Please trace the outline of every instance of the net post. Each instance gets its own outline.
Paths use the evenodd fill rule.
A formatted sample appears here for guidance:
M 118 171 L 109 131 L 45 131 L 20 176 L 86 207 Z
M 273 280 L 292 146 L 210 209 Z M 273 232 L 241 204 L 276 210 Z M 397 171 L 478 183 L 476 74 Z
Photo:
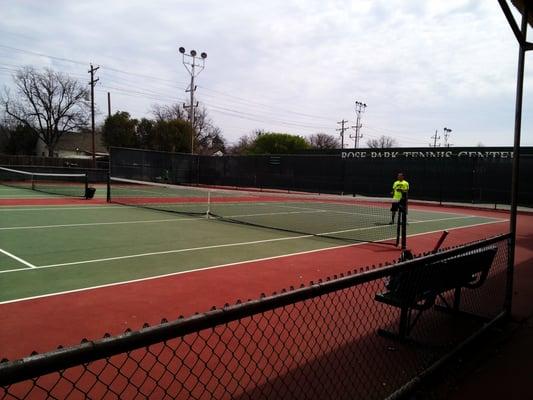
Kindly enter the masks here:
M 111 177 L 110 173 L 108 170 L 107 177 L 107 184 L 106 199 L 108 203 L 111 202 L 111 187 L 110 183 Z
M 401 246 L 402 250 L 406 250 L 407 246 L 407 197 L 404 197 L 401 202 L 402 204 L 400 208 L 400 212 L 401 224 Z
M 210 189 L 207 193 L 207 203 L 206 218 L 209 219 L 210 217 L 210 212 L 211 196 L 211 192 Z
M 84 195 L 85 199 L 89 199 L 89 186 L 88 175 L 86 172 L 84 179 Z
M 402 232 L 401 228 L 402 220 L 402 213 L 401 208 L 398 208 L 398 215 L 397 222 L 396 227 L 397 225 L 396 236 L 396 242 L 395 246 L 398 247 L 400 244 L 401 236 Z

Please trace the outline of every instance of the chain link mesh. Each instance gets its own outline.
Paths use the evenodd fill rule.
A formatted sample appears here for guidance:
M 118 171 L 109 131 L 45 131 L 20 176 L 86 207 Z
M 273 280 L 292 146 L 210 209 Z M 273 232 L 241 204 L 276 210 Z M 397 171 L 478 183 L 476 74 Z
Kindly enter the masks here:
M 0 399 L 252 399 L 381 399 L 392 396 L 417 376 L 504 311 L 508 262 L 508 234 L 497 238 L 388 266 L 370 267 L 303 287 L 196 315 L 112 338 L 83 343 L 76 348 L 65 349 L 16 361 L 0 363 Z M 453 304 L 457 294 L 455 289 L 442 291 L 429 308 L 425 309 L 403 337 L 396 337 L 401 321 L 401 307 L 378 301 L 379 294 L 391 292 L 391 277 L 446 263 L 447 275 L 461 276 L 452 266 L 466 268 L 471 259 L 467 256 L 480 253 L 494 248 L 487 275 L 480 287 L 459 289 L 460 301 L 457 308 L 440 306 Z M 416 287 L 418 299 L 427 300 L 427 279 L 411 274 L 410 288 Z M 471 280 L 478 279 L 482 273 L 471 274 Z M 412 320 L 417 310 L 411 310 Z M 386 331 L 391 335 L 379 334 Z

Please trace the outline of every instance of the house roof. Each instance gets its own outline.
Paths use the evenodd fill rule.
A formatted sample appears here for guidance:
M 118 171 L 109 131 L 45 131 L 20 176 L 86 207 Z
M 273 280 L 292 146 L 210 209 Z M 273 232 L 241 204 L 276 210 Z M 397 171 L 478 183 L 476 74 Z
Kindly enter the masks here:
M 58 151 L 77 151 L 89 153 L 92 153 L 92 136 L 91 132 L 75 132 L 73 133 L 66 133 L 62 135 L 57 144 L 55 150 Z M 104 146 L 101 134 L 97 132 L 95 135 L 95 153 L 108 153 L 108 149 Z

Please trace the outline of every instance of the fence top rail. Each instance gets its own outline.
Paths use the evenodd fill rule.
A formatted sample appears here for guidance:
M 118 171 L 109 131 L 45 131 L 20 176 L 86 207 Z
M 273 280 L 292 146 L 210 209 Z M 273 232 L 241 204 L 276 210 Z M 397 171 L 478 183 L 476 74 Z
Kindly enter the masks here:
M 357 148 L 315 149 L 305 150 L 295 153 L 282 153 L 244 154 L 224 154 L 224 156 L 242 156 L 246 157 L 269 156 L 281 157 L 308 156 L 327 156 L 338 157 L 344 153 L 395 153 L 399 154 L 417 152 L 446 152 L 452 154 L 464 153 L 479 154 L 477 153 L 513 152 L 513 146 L 492 146 L 480 148 L 476 147 L 460 146 L 462 147 L 453 147 L 436 149 L 429 147 L 405 147 L 383 148 Z M 185 152 L 175 152 L 129 147 L 111 146 L 109 150 L 121 150 L 142 152 L 151 153 L 162 153 L 175 155 L 198 156 L 203 156 L 200 154 L 193 154 Z M 533 146 L 521 146 L 521 156 L 533 156 Z
M 160 325 L 146 326 L 138 331 L 127 331 L 123 334 L 94 341 L 84 341 L 79 345 L 67 348 L 63 348 L 43 354 L 37 354 L 21 359 L 12 361 L 4 360 L 0 363 L 0 386 L 8 385 L 57 371 L 62 370 L 162 342 L 206 329 L 211 329 L 217 326 L 285 306 L 382 278 L 418 266 L 439 261 L 501 242 L 509 240 L 510 234 L 508 233 L 435 253 L 425 255 L 409 260 L 358 273 L 350 271 L 325 281 L 311 282 L 309 286 L 303 286 L 299 288 L 291 288 L 269 296 L 262 294 L 260 299 L 239 302 L 233 305 L 226 304 L 223 308 L 214 308 L 207 312 L 198 314 L 185 318 L 181 317 L 171 322 L 163 320 Z
M 37 170 L 47 169 L 54 170 L 68 171 L 79 170 L 97 172 L 107 172 L 109 169 L 99 168 L 86 168 L 82 166 L 76 166 L 70 167 L 50 165 L 24 165 L 26 164 L 18 165 L 13 165 L 5 164 L 0 162 L 0 167 L 7 168 L 26 169 L 29 173 L 37 172 Z M 64 172 L 67 173 L 69 172 Z

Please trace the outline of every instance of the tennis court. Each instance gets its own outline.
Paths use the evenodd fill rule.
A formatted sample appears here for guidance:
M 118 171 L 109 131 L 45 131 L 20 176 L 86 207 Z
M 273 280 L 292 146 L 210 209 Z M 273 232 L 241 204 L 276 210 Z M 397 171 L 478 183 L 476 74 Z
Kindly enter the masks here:
M 2 186 L 0 190 L 0 199 L 11 204 L 28 199 L 35 200 L 32 205 L 5 205 L 0 208 L 0 243 L 0 302 L 5 303 L 40 296 L 194 271 L 265 259 L 276 259 L 289 255 L 364 245 L 365 241 L 379 242 L 372 247 L 386 253 L 391 259 L 399 257 L 399 250 L 392 245 L 395 238 L 395 225 L 388 225 L 390 212 L 377 206 L 379 212 L 361 217 L 353 214 L 351 205 L 322 199 L 318 204 L 315 198 L 298 198 L 294 201 L 281 203 L 278 199 L 269 194 L 268 201 L 259 202 L 237 193 L 229 202 L 225 195 L 220 202 L 211 203 L 211 211 L 225 214 L 225 219 L 207 218 L 200 208 L 206 206 L 195 201 L 185 203 L 188 208 L 183 215 L 139 207 L 138 187 L 132 189 L 128 183 L 128 189 L 118 188 L 123 198 L 137 199 L 135 207 L 104 202 L 105 186 L 98 187 L 96 199 L 73 202 L 67 199 L 60 205 L 47 205 L 47 200 L 59 200 L 56 196 L 47 198 L 37 192 Z M 414 205 L 409 208 L 408 237 L 449 229 L 497 224 L 505 221 L 504 217 L 473 214 L 466 210 L 438 210 L 431 207 Z M 354 256 L 352 265 L 365 265 L 375 263 L 373 259 L 360 259 Z M 162 201 L 164 209 L 170 203 Z M 275 227 L 266 227 L 267 222 Z M 354 214 L 362 214 L 360 209 Z
M 508 224 L 506 213 L 462 208 L 447 208 L 423 203 L 409 202 L 407 224 L 391 223 L 390 199 L 272 191 L 234 190 L 117 179 L 96 186 L 96 197 L 85 200 L 83 181 L 62 183 L 57 175 L 38 181 L 16 178 L 9 181 L 12 186 L 0 186 L 0 357 L 13 360 L 38 352 L 48 352 L 60 345 L 68 347 L 78 344 L 82 337 L 91 341 L 154 325 L 165 326 L 168 321 L 193 321 L 196 310 L 200 319 L 214 305 L 218 308 L 226 304 L 253 304 L 245 301 L 288 289 L 322 281 L 341 282 L 340 277 L 364 278 L 382 265 L 400 258 L 403 242 L 416 253 L 431 250 L 442 230 L 452 231 L 445 246 L 467 243 L 505 231 Z M 386 339 L 376 339 L 375 326 L 395 325 L 395 311 L 374 301 L 375 293 L 382 290 L 383 280 L 379 279 L 321 299 L 279 309 L 270 320 L 242 319 L 242 327 L 222 324 L 227 333 L 220 330 L 205 332 L 210 342 L 203 348 L 203 332 L 198 339 L 190 338 L 196 344 L 171 351 L 177 357 L 208 359 L 221 356 L 210 350 L 229 347 L 227 353 L 239 359 L 247 354 L 249 340 L 262 342 L 260 333 L 286 332 L 287 338 L 307 327 L 303 334 L 313 343 L 309 335 L 324 331 L 327 346 L 360 346 L 368 355 L 381 353 Z M 288 340 L 274 341 L 273 348 L 281 357 L 270 357 L 260 349 L 273 371 L 284 371 L 284 352 L 300 354 L 301 344 Z M 185 370 L 173 371 L 171 381 L 188 382 L 197 374 L 210 374 L 211 366 L 193 363 L 192 375 Z M 489 297 L 500 298 L 501 268 L 494 267 L 494 282 L 483 286 Z M 317 362 L 332 353 L 322 347 L 315 353 L 311 346 L 303 350 L 307 360 Z M 167 360 L 167 352 L 158 344 L 154 349 L 158 363 Z M 151 372 L 150 357 L 132 360 Z M 51 389 L 60 399 L 69 389 L 57 384 Z M 264 384 L 253 369 L 244 371 L 259 385 Z M 99 379 L 113 379 L 106 369 L 97 373 Z M 86 380 L 78 377 L 72 379 L 85 388 Z M 208 398 L 199 385 L 197 398 Z M 131 372 L 127 366 L 120 370 L 125 376 Z M 338 335 L 336 324 L 348 335 Z M 309 324 L 315 317 L 318 325 L 315 329 Z M 371 368 L 378 375 L 387 369 Z M 64 185 L 75 191 L 61 192 Z M 249 338 L 235 341 L 243 333 Z M 296 362 L 290 368 L 303 368 Z M 506 254 L 502 243 L 500 254 Z M 8 390 L 19 391 L 18 385 Z M 63 195 L 46 194 L 53 191 Z

